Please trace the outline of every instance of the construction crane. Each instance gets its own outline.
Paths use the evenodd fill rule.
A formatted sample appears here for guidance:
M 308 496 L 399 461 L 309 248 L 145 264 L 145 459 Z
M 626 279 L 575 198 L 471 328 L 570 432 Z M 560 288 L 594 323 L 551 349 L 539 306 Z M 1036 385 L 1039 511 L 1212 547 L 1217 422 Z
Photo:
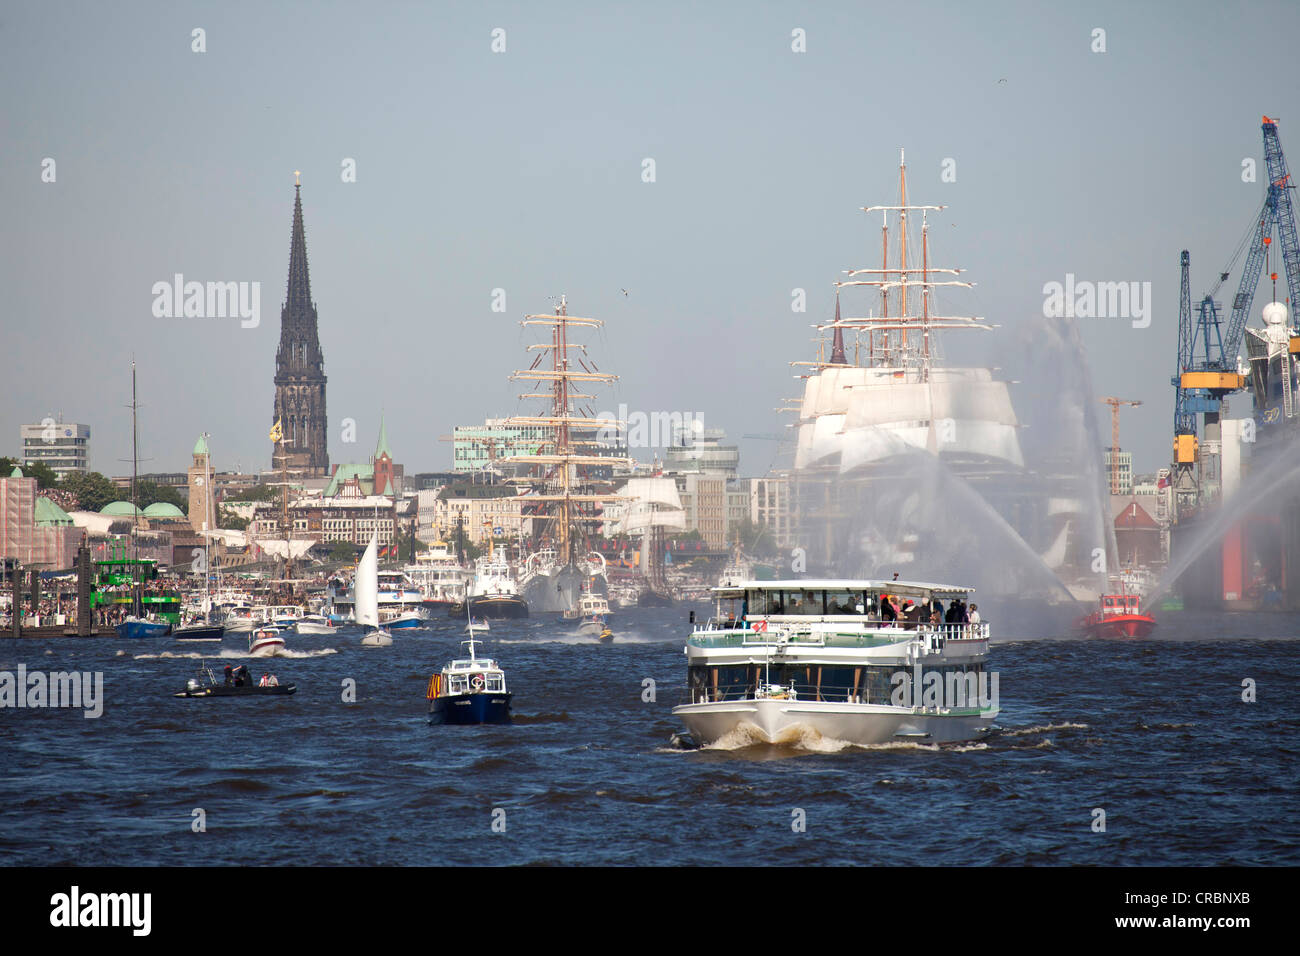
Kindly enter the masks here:
M 1143 403 L 1138 400 L 1127 400 L 1114 397 L 1102 397 L 1100 401 L 1111 406 L 1112 430 L 1111 460 L 1110 465 L 1111 495 L 1119 495 L 1121 491 L 1119 472 L 1119 410 L 1122 405 L 1138 406 Z
M 1191 306 L 1188 251 L 1182 251 L 1180 261 L 1181 277 L 1178 349 L 1178 374 L 1171 380 L 1176 389 L 1174 451 L 1171 475 L 1176 507 L 1196 501 L 1205 484 L 1212 485 L 1217 472 L 1201 457 L 1197 434 L 1197 414 L 1204 415 L 1204 436 L 1211 452 L 1218 447 L 1223 398 L 1245 387 L 1248 378 L 1238 370 L 1238 356 L 1250 310 L 1276 225 L 1292 303 L 1300 299 L 1300 246 L 1292 203 L 1290 177 L 1278 135 L 1277 120 L 1264 115 L 1261 125 L 1268 185 L 1262 207 L 1210 291 L 1201 300 L 1194 319 Z M 1221 305 L 1213 299 L 1244 253 L 1245 261 L 1225 326 Z M 1290 397 L 1290 351 L 1284 385 Z M 1288 401 L 1287 418 L 1295 415 L 1294 403 Z

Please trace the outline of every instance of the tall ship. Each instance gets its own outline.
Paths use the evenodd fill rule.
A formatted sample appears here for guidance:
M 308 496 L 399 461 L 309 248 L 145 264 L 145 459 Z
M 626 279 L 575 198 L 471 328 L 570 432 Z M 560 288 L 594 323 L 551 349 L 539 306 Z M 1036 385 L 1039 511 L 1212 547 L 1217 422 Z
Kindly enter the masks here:
M 997 327 L 978 316 L 962 315 L 945 300 L 970 295 L 963 269 L 937 265 L 931 258 L 931 218 L 946 207 L 915 204 L 909 200 L 905 162 L 900 152 L 897 205 L 861 207 L 869 215 L 880 216 L 879 262 L 848 269 L 835 283 L 834 319 L 817 325 L 820 345 L 816 361 L 790 363 L 802 367 L 803 392 L 788 410 L 795 412 L 791 517 L 807 550 L 808 573 L 876 577 L 938 574 L 977 585 L 990 601 L 1054 605 L 1062 627 L 1075 617 L 1077 600 L 1095 601 L 1106 583 L 1092 568 L 1096 547 L 1114 558 L 1114 542 L 1096 448 L 1100 446 L 1085 362 L 1072 324 L 1049 319 L 1021 334 L 1030 338 L 999 363 L 1029 356 L 1053 398 L 1031 408 L 1038 418 L 1027 431 L 1012 402 L 1011 385 L 998 370 L 969 361 L 949 361 L 944 351 L 964 357 Z
M 635 600 L 639 606 L 670 606 L 673 602 L 664 567 L 665 538 L 669 531 L 680 531 L 686 528 L 686 517 L 676 483 L 671 477 L 658 476 L 630 478 L 618 491 L 626 499 L 617 528 L 618 532 L 640 537 L 639 565 L 642 573 Z
M 990 624 L 944 621 L 955 602 L 960 608 L 973 592 L 968 587 L 904 581 L 796 579 L 787 581 L 739 582 L 713 589 L 718 604 L 715 616 L 696 625 L 687 642 L 687 701 L 673 709 L 697 743 L 708 745 L 729 738 L 733 745 L 805 743 L 809 734 L 860 745 L 900 742 L 947 743 L 979 739 L 990 730 L 999 710 L 996 674 L 988 671 Z
M 609 491 L 613 466 L 630 464 L 630 459 L 612 454 L 617 449 L 600 440 L 601 432 L 617 431 L 621 423 L 594 415 L 588 403 L 596 397 L 586 390 L 618 381 L 616 375 L 601 371 L 575 336 L 604 327 L 601 320 L 567 314 L 567 299 L 562 295 L 552 314 L 529 314 L 522 321 L 523 327 L 544 330 L 543 342 L 528 346 L 536 354 L 530 367 L 513 373 L 510 380 L 533 383 L 535 390 L 520 395 L 523 400 L 540 399 L 547 403 L 541 415 L 506 418 L 505 425 L 540 429 L 543 436 L 533 454 L 511 456 L 502 462 L 523 467 L 528 474 L 514 480 L 521 488 L 525 515 L 531 522 L 531 547 L 521 566 L 519 584 L 531 610 L 544 613 L 563 613 L 575 610 L 584 588 L 602 594 L 607 591 L 604 558 L 590 546 L 591 537 L 605 520 L 603 505 L 620 500 Z

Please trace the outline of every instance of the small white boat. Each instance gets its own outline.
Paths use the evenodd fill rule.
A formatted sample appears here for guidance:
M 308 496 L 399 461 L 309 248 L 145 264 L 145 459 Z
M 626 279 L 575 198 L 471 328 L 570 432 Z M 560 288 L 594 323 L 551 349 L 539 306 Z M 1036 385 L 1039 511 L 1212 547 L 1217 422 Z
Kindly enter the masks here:
M 309 635 L 314 636 L 333 635 L 338 631 L 338 627 L 327 617 L 323 615 L 306 615 L 296 621 L 294 629 L 298 635 Z
M 249 635 L 249 656 L 257 658 L 274 656 L 285 648 L 285 641 L 282 635 L 281 629 L 273 626 L 260 626 L 251 631 Z
M 477 631 L 490 631 L 490 622 L 486 619 L 471 619 L 466 627 L 466 631 L 472 634 Z
M 260 613 L 250 604 L 239 604 L 231 607 L 227 610 L 223 622 L 224 633 L 250 633 L 262 620 Z
M 377 535 L 372 531 L 372 537 L 357 567 L 354 583 L 355 605 L 355 621 L 366 630 L 361 642 L 364 647 L 389 647 L 393 643 L 391 634 L 380 626 L 378 607 Z
M 422 607 L 400 612 L 394 610 L 392 611 L 379 610 L 380 625 L 390 630 L 397 629 L 405 629 L 426 627 L 428 623 L 428 616 Z

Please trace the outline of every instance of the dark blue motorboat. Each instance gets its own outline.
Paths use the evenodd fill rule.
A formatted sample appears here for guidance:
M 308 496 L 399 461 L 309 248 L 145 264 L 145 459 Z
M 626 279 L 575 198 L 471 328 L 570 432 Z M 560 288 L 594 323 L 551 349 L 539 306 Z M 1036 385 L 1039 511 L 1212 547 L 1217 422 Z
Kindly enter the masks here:
M 469 645 L 469 657 L 451 661 L 439 674 L 431 675 L 426 696 L 429 701 L 430 724 L 510 724 L 511 693 L 507 690 L 504 673 L 494 660 L 477 658 L 475 651 L 476 640 L 471 629 L 471 638 L 463 643 Z

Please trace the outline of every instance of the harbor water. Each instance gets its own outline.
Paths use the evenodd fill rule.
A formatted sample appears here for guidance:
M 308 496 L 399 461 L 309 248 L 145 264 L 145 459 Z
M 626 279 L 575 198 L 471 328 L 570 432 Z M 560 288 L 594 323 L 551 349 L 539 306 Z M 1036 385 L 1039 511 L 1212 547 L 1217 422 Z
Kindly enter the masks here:
M 88 720 L 81 709 L 0 708 L 0 861 L 8 865 L 482 865 L 521 864 L 943 865 L 956 864 L 1110 865 L 1300 864 L 1300 630 L 1292 616 L 1163 613 L 1154 638 L 1130 642 L 1046 638 L 994 644 L 991 666 L 999 675 L 1000 729 L 982 742 L 939 747 L 908 743 L 864 749 L 814 737 L 773 748 L 736 739 L 703 751 L 678 748 L 671 708 L 682 700 L 687 608 L 621 610 L 613 619 L 616 641 L 605 646 L 558 619 L 493 622 L 478 654 L 499 660 L 514 695 L 513 726 L 429 726 L 425 693 L 429 676 L 462 651 L 464 622 L 439 619 L 427 630 L 396 632 L 392 648 L 363 648 L 353 628 L 329 637 L 287 637 L 291 657 L 251 661 L 251 669 L 298 685 L 289 698 L 173 699 L 207 656 L 215 672 L 246 659 L 241 636 L 213 645 L 110 638 L 0 641 L 0 672 L 102 672 L 103 715 Z

